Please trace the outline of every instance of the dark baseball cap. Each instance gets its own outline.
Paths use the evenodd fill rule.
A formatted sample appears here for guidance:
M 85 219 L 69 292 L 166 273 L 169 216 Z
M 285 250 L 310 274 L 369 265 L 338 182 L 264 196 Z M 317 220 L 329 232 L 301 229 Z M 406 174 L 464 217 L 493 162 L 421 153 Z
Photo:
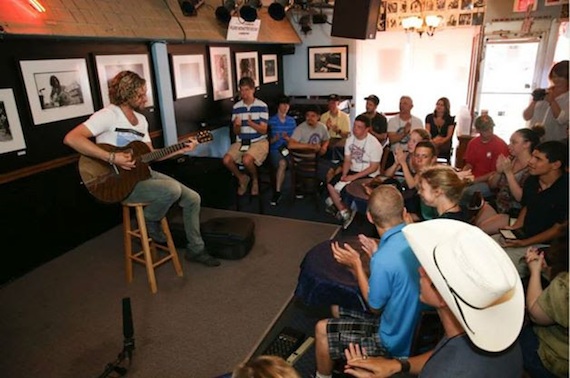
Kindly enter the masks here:
M 372 94 L 365 98 L 364 99 L 368 101 L 372 101 L 375 105 L 378 105 L 380 101 L 380 100 L 377 96 Z
M 340 97 L 336 94 L 330 94 L 328 97 L 328 101 L 340 101 Z

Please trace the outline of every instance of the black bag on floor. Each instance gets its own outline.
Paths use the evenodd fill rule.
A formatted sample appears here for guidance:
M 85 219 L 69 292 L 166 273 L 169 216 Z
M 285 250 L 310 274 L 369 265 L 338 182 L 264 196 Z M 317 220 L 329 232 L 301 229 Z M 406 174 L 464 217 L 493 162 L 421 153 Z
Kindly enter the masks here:
M 232 260 L 241 259 L 249 253 L 255 242 L 255 233 L 254 235 L 255 225 L 253 219 L 246 217 L 217 217 L 209 220 L 201 224 L 201 233 L 209 253 L 213 256 L 218 258 Z

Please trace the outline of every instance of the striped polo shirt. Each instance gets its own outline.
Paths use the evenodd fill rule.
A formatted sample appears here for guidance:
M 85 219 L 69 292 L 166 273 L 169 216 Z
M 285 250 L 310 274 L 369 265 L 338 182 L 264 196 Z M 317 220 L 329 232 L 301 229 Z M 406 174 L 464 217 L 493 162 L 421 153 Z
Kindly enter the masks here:
M 252 104 L 247 105 L 241 100 L 236 103 L 233 107 L 232 116 L 232 123 L 238 116 L 241 120 L 241 129 L 240 134 L 236 136 L 236 140 L 240 142 L 243 140 L 250 140 L 254 142 L 268 138 L 266 134 L 261 134 L 248 125 L 248 118 L 251 116 L 252 121 L 256 123 L 264 122 L 267 123 L 268 117 L 268 108 L 265 102 L 255 98 Z

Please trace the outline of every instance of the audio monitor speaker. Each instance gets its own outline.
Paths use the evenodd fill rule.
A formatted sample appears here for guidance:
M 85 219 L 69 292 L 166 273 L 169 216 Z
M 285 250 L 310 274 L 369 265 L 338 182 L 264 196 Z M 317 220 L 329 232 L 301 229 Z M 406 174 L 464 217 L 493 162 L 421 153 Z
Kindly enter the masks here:
M 379 11 L 381 0 L 335 0 L 332 24 L 331 36 L 359 39 L 375 39 L 376 35 L 378 18 L 379 18 Z

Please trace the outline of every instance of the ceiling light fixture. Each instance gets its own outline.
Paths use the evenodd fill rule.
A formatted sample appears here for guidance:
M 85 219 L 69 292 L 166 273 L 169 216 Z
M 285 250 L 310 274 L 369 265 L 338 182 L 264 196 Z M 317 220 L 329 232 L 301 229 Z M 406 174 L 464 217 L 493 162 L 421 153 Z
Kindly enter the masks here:
M 184 16 L 197 16 L 197 9 L 204 4 L 205 0 L 178 0 L 181 9 Z
M 436 29 L 441 25 L 442 17 L 438 15 L 432 14 L 426 16 L 423 11 L 424 7 L 424 3 L 417 0 L 413 3 L 418 3 L 421 13 L 421 17 L 416 15 L 408 17 L 402 19 L 402 26 L 406 32 L 410 32 L 417 31 L 421 38 L 424 32 L 429 36 L 433 36 Z

